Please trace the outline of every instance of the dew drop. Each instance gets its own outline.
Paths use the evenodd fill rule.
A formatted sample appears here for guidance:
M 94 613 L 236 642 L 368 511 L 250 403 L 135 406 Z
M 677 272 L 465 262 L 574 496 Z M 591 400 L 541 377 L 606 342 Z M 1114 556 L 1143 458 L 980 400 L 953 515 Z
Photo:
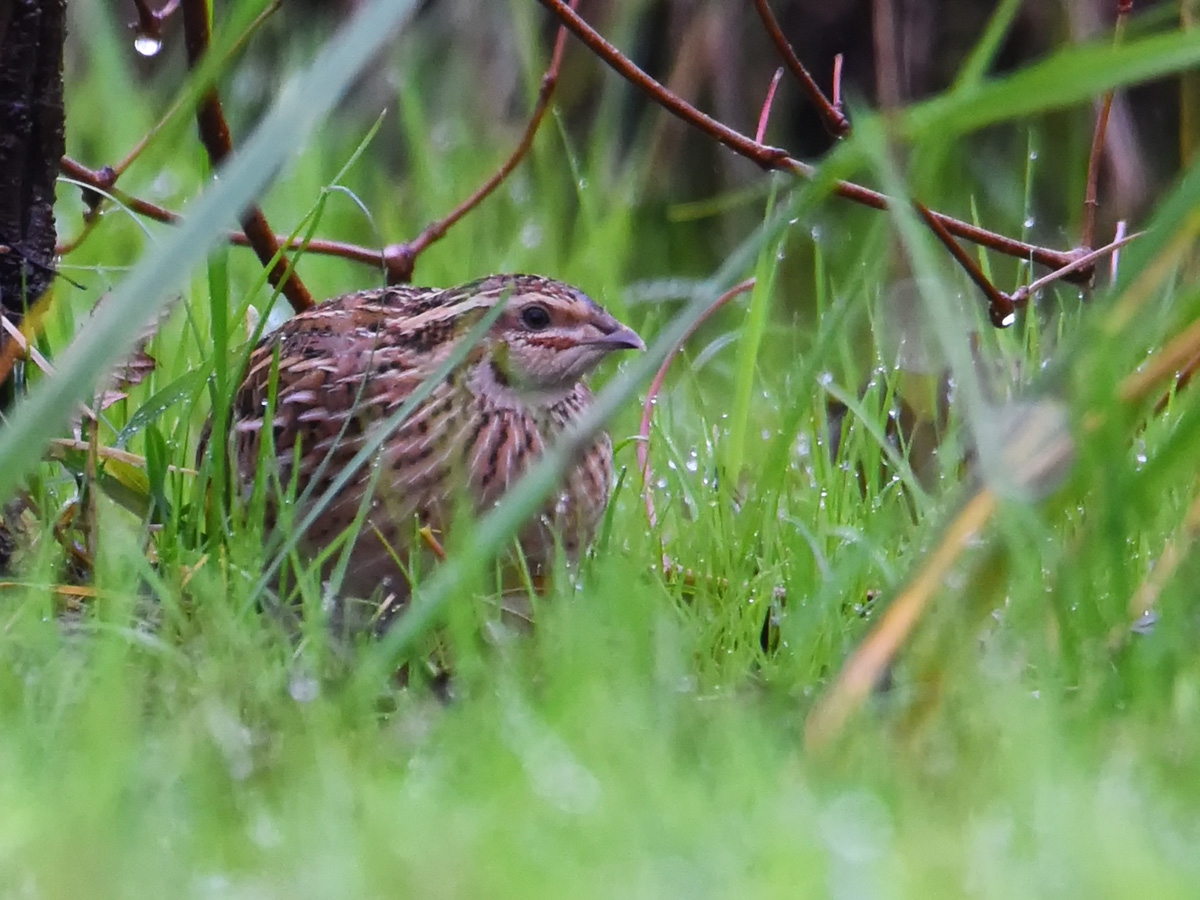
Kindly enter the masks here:
M 288 692 L 292 699 L 301 703 L 306 703 L 315 700 L 319 693 L 319 683 L 312 673 L 306 670 L 297 670 L 291 674 L 288 683 Z
M 135 51 L 142 56 L 147 58 L 152 57 L 158 54 L 162 47 L 162 41 L 158 37 L 144 33 L 140 33 L 135 36 L 134 43 Z
M 541 226 L 534 222 L 528 222 L 522 228 L 520 234 L 521 243 L 527 248 L 532 249 L 541 245 L 543 234 Z
M 1027 229 L 1034 227 L 1035 223 L 1035 218 L 1031 216 L 1024 220 L 1023 226 Z

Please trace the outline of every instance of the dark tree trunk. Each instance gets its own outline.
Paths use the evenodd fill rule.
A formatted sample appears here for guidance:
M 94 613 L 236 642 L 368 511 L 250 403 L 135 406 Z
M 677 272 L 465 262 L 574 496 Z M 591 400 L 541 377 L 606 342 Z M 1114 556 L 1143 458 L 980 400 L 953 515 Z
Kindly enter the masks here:
M 15 322 L 52 281 L 56 233 L 53 209 L 56 176 L 64 149 L 62 65 L 65 33 L 65 0 L 0 0 L 0 310 Z

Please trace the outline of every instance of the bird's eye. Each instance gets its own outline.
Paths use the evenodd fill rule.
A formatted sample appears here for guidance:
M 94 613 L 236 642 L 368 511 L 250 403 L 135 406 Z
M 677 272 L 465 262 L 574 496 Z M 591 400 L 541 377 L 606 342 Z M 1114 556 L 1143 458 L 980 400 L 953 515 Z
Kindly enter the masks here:
M 536 331 L 544 329 L 550 325 L 550 314 L 544 305 L 537 304 L 526 305 L 521 311 L 520 316 L 522 322 L 526 328 Z

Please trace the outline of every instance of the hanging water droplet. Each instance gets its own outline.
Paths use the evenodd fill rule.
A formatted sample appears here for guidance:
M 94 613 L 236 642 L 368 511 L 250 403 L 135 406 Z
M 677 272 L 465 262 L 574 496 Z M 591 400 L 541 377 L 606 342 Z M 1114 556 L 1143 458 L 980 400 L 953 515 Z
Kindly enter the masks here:
M 1038 159 L 1038 150 L 1031 150 L 1029 153 L 1029 157 L 1030 161 L 1034 161 Z
M 1031 216 L 1024 220 L 1023 224 L 1024 228 L 1028 229 L 1034 227 L 1035 223 L 1035 218 Z
M 135 36 L 134 45 L 135 51 L 139 54 L 145 57 L 152 57 L 158 54 L 162 47 L 162 40 L 156 36 L 145 33 L 139 33 Z

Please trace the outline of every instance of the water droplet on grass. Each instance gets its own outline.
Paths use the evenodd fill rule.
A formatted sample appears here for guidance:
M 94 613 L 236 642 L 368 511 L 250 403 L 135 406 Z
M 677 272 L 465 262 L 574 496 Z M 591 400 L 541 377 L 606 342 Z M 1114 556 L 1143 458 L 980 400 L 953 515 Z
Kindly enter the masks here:
M 543 234 L 541 226 L 534 222 L 528 222 L 522 228 L 520 234 L 521 243 L 527 248 L 532 249 L 541 245 Z
M 301 669 L 293 672 L 288 680 L 288 691 L 293 700 L 302 703 L 310 702 L 318 698 L 320 686 L 315 676 L 309 671 Z

